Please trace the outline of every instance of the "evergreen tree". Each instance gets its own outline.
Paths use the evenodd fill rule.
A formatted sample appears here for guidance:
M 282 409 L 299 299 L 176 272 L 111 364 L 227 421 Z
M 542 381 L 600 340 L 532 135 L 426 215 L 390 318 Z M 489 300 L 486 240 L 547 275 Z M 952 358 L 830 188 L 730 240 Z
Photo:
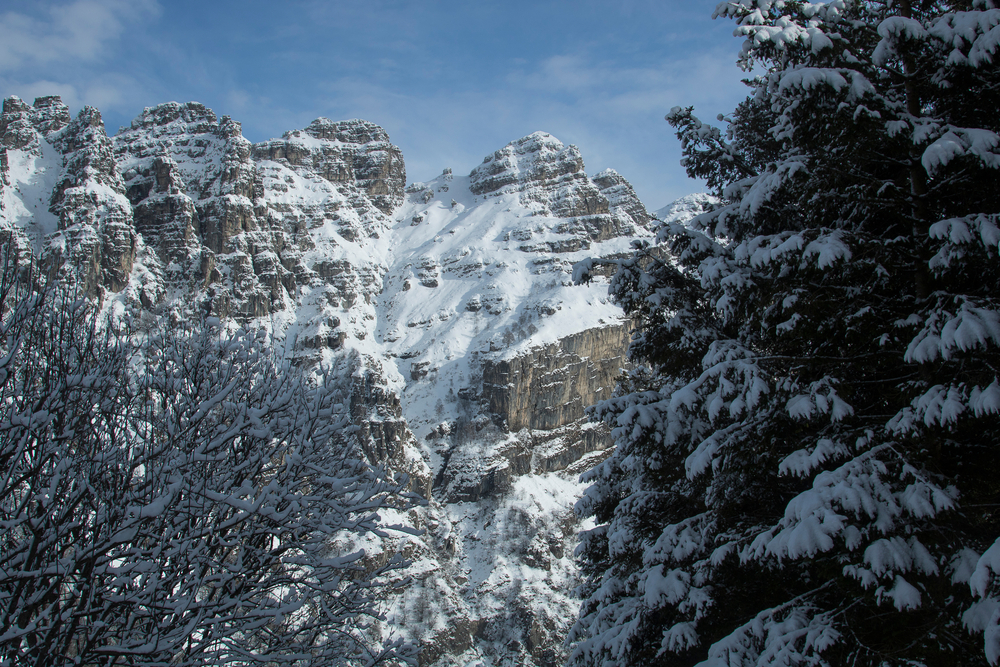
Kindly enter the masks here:
M 587 477 L 592 484 L 576 510 L 597 520 L 578 548 L 586 576 L 572 665 L 837 665 L 996 664 L 1000 658 L 1000 418 L 1000 136 L 1000 11 L 992 1 L 836 0 L 820 4 L 775 0 L 744 0 L 719 4 L 715 15 L 734 19 L 745 41 L 738 61 L 754 74 L 751 94 L 718 129 L 698 121 L 691 109 L 674 108 L 667 117 L 682 143 L 687 171 L 716 189 L 723 203 L 686 226 L 666 224 L 655 246 L 638 244 L 633 257 L 621 262 L 612 293 L 637 325 L 630 355 L 640 365 L 594 413 L 612 427 L 618 448 Z

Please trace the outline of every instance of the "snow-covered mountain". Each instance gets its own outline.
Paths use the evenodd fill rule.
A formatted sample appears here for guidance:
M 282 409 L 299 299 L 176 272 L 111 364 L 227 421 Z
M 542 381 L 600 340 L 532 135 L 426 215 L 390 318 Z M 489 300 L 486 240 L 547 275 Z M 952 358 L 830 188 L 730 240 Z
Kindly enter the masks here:
M 685 196 L 653 212 L 653 217 L 658 220 L 666 222 L 676 222 L 683 223 L 709 210 L 720 203 L 718 197 L 707 193 L 694 193 Z
M 242 136 L 239 123 L 195 103 L 169 103 L 146 109 L 115 137 L 107 137 L 98 110 L 87 107 L 74 119 L 59 99 L 47 96 L 29 105 L 16 98 L 5 99 L 0 125 L 0 224 L 21 263 L 36 262 L 50 275 L 78 287 L 113 314 L 127 311 L 168 323 L 208 316 L 263 328 L 305 364 L 322 364 L 342 375 L 343 407 L 361 429 L 359 437 L 370 459 L 406 471 L 430 503 L 399 519 L 425 529 L 424 535 L 393 540 L 411 558 L 414 583 L 387 604 L 389 630 L 421 642 L 421 664 L 558 664 L 564 655 L 563 638 L 576 613 L 574 547 L 579 525 L 570 508 L 582 490 L 577 474 L 605 456 L 607 433 L 585 419 L 585 407 L 609 395 L 625 360 L 630 328 L 609 298 L 606 276 L 584 287 L 572 284 L 572 265 L 583 258 L 624 256 L 633 238 L 650 236 L 654 222 L 626 180 L 611 169 L 588 177 L 579 151 L 540 131 L 493 152 L 467 177 L 446 170 L 432 182 L 406 184 L 403 157 L 383 129 L 367 121 L 318 119 L 307 127 L 254 146 Z M 697 214 L 706 202 L 696 198 L 657 213 L 678 220 Z

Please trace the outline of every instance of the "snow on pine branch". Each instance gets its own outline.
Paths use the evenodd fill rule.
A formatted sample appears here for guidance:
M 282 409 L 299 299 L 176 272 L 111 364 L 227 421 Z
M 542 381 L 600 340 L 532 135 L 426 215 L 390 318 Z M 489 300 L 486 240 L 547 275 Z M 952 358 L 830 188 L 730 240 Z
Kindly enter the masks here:
M 894 58 L 899 57 L 899 44 L 904 41 L 917 41 L 926 39 L 928 33 L 920 21 L 902 16 L 891 16 L 882 21 L 877 28 L 877 32 L 881 40 L 872 53 L 871 59 L 873 63 L 879 66 L 885 66 Z
M 933 37 L 952 49 L 948 59 L 948 64 L 976 67 L 992 64 L 998 48 L 1000 48 L 1000 9 L 993 8 L 985 11 L 968 11 L 950 12 L 931 23 L 927 29 L 927 34 Z
M 989 308 L 977 306 L 974 299 L 954 297 L 959 302 L 957 310 L 951 311 L 941 306 L 931 311 L 924 322 L 922 327 L 908 345 L 904 354 L 904 361 L 915 363 L 928 363 L 937 359 L 950 360 L 956 353 L 988 348 L 991 344 L 1000 347 L 1000 313 Z
M 985 166 L 992 169 L 1000 169 L 1000 136 L 991 131 L 977 128 L 962 128 L 951 126 L 940 128 L 942 134 L 925 149 L 921 157 L 921 163 L 929 176 L 933 177 L 944 167 L 956 158 L 966 156 L 976 157 Z
M 843 459 L 850 454 L 850 450 L 844 443 L 828 438 L 820 438 L 814 446 L 798 449 L 784 458 L 778 466 L 778 475 L 791 475 L 799 477 L 806 477 L 829 460 Z
M 768 170 L 760 175 L 732 183 L 723 189 L 723 197 L 728 200 L 739 202 L 739 215 L 746 217 L 756 216 L 760 211 L 770 200 L 778 192 L 798 173 L 807 174 L 809 170 L 805 160 L 794 157 L 773 165 L 769 165 Z
M 984 646 L 986 656 L 991 665 L 996 665 L 1000 660 L 1000 539 L 998 539 L 980 557 L 968 582 L 973 595 L 980 598 L 964 615 L 963 622 L 970 631 L 984 632 Z
M 678 261 L 695 284 L 680 291 L 670 277 L 650 271 L 640 295 L 656 294 L 658 311 L 641 304 L 634 358 L 658 371 L 629 383 L 601 415 L 615 427 L 616 448 L 588 505 L 600 522 L 621 524 L 611 549 L 586 551 L 596 572 L 614 572 L 617 610 L 605 618 L 597 601 L 577 625 L 579 636 L 595 639 L 579 662 L 594 665 L 695 662 L 708 651 L 707 665 L 932 664 L 956 656 L 963 665 L 982 661 L 982 649 L 957 626 L 984 633 L 987 659 L 1000 661 L 1000 562 L 986 568 L 990 587 L 975 600 L 965 589 L 989 536 L 992 502 L 989 454 L 1000 409 L 996 356 L 1000 347 L 1000 317 L 995 288 L 1000 236 L 995 177 L 1000 164 L 1000 131 L 983 102 L 996 88 L 995 54 L 1000 38 L 1000 16 L 994 2 L 882 3 L 735 0 L 718 4 L 715 15 L 735 19 L 744 42 L 739 65 L 760 66 L 750 84 L 753 94 L 727 117 L 725 132 L 694 122 L 691 108 L 677 108 L 668 118 L 682 139 L 687 173 L 708 180 L 723 201 L 685 230 L 660 229 L 662 242 L 705 231 Z M 694 324 L 703 325 L 689 357 L 663 351 Z M 687 603 L 703 591 L 715 605 L 696 618 Z M 615 644 L 603 644 L 588 626 L 598 617 Z M 686 309 L 704 317 L 680 321 L 663 312 Z M 615 619 L 628 624 L 629 642 L 619 643 Z M 869 628 L 872 618 L 884 619 L 889 630 Z M 831 581 L 828 592 L 815 591 L 816 581 Z M 639 563 L 633 538 L 646 545 Z M 646 500 L 660 492 L 661 510 Z M 749 169 L 733 167 L 736 154 Z
M 990 256 L 995 258 L 1000 248 L 1000 214 L 974 214 L 960 218 L 951 218 L 939 221 L 930 226 L 929 233 L 931 238 L 945 241 L 944 246 L 930 262 L 931 268 L 942 268 L 950 266 L 953 260 L 961 259 L 964 255 L 956 255 L 954 246 L 962 246 L 979 241 Z
M 845 240 L 846 234 L 840 230 L 823 230 L 819 232 L 807 233 L 784 232 L 780 234 L 757 236 L 742 242 L 733 249 L 733 256 L 736 261 L 747 263 L 754 269 L 763 269 L 772 264 L 784 265 L 790 263 L 788 255 L 800 254 L 799 268 L 806 269 L 813 260 L 819 269 L 825 269 L 840 261 L 849 262 L 852 256 L 850 247 Z
M 850 551 L 861 544 L 862 534 L 850 519 L 865 521 L 882 534 L 891 533 L 905 514 L 919 518 L 930 517 L 956 506 L 950 492 L 935 484 L 900 460 L 891 445 L 883 444 L 863 452 L 835 469 L 819 473 L 814 479 L 812 488 L 794 497 L 786 506 L 784 516 L 778 524 L 758 535 L 741 553 L 741 558 L 746 561 L 771 557 L 779 559 L 811 557 L 834 548 L 834 538 L 841 538 Z M 895 464 L 891 467 L 879 457 L 886 455 Z M 907 479 L 911 481 L 901 490 L 898 485 Z M 897 471 L 902 462 L 902 472 Z
M 962 414 L 970 409 L 977 418 L 1000 413 L 1000 388 L 995 377 L 993 381 L 983 389 L 977 384 L 970 389 L 964 384 L 954 386 L 934 385 L 913 399 L 910 405 L 902 409 L 888 421 L 886 430 L 895 435 L 915 434 L 922 423 L 924 427 L 947 426 L 957 424 Z
M 700 558 L 712 551 L 714 545 L 711 536 L 715 527 L 715 515 L 710 512 L 703 512 L 666 525 L 654 543 L 643 551 L 643 563 L 649 565 L 667 563 L 682 563 L 696 557 Z
M 739 23 L 733 35 L 747 37 L 737 61 L 745 68 L 749 69 L 753 59 L 761 49 L 771 48 L 781 51 L 801 49 L 815 55 L 834 48 L 834 41 L 821 29 L 821 20 L 811 21 L 808 26 L 783 13 L 786 3 L 773 0 L 755 0 L 751 2 L 722 2 L 717 5 L 712 18 L 723 17 L 735 18 Z M 843 0 L 834 0 L 827 3 L 803 3 L 800 10 L 805 17 L 835 22 L 845 7 Z
M 835 612 L 824 612 L 805 595 L 782 605 L 761 611 L 754 618 L 711 646 L 707 660 L 697 663 L 696 667 L 786 667 L 827 666 L 828 662 L 822 658 L 822 653 L 836 643 L 841 636 L 834 623 Z
M 772 75 L 773 85 L 778 93 L 785 95 L 791 93 L 808 92 L 815 88 L 826 86 L 838 93 L 846 89 L 848 93 L 844 99 L 845 103 L 857 104 L 867 95 L 872 95 L 876 94 L 876 89 L 863 73 L 852 70 L 844 69 L 813 67 L 794 67 Z

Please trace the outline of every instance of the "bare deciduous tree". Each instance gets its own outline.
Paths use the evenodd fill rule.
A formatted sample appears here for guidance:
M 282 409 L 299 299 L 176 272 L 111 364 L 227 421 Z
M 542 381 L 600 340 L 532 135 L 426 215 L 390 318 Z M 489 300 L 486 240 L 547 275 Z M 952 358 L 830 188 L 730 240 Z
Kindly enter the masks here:
M 399 643 L 372 649 L 362 639 L 365 621 L 376 616 L 378 592 L 388 584 L 387 575 L 405 564 L 400 558 L 371 559 L 363 552 L 339 553 L 330 546 L 345 534 L 384 533 L 379 510 L 390 504 L 408 505 L 405 482 L 362 461 L 350 444 L 348 423 L 335 415 L 331 378 L 312 381 L 273 353 L 262 336 L 243 330 L 228 335 L 217 325 L 190 332 L 150 334 L 139 342 L 97 319 L 86 302 L 34 290 L 7 269 L 0 290 L 0 665 L 307 665 L 372 664 L 413 660 L 413 648 Z

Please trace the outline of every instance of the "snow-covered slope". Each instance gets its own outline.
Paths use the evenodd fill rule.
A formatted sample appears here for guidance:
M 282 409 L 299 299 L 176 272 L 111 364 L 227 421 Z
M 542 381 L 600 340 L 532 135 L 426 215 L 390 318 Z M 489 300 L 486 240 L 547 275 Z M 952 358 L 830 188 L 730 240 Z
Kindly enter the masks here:
M 399 212 L 390 240 L 396 249 L 385 281 L 378 332 L 388 353 L 400 360 L 400 371 L 411 381 L 404 394 L 408 421 L 420 436 L 426 436 L 434 423 L 456 415 L 447 405 L 443 415 L 435 414 L 434 404 L 447 399 L 447 390 L 471 376 L 473 359 L 517 356 L 534 347 L 550 344 L 577 332 L 620 322 L 621 310 L 608 302 L 606 283 L 582 288 L 571 283 L 571 264 L 588 256 L 625 252 L 632 236 L 648 236 L 648 229 L 614 220 L 631 233 L 595 242 L 578 217 L 572 222 L 547 214 L 540 204 L 514 191 L 475 196 L 470 189 L 471 178 L 445 174 L 430 182 L 412 188 Z
M 585 406 L 608 395 L 623 364 L 630 328 L 609 300 L 606 276 L 584 286 L 572 285 L 572 265 L 583 258 L 623 256 L 634 238 L 650 236 L 654 222 L 626 180 L 611 169 L 589 177 L 578 149 L 538 131 L 491 154 L 467 177 L 446 171 L 431 182 L 406 185 L 403 157 L 383 129 L 367 121 L 318 119 L 307 127 L 253 146 L 242 136 L 239 123 L 195 103 L 168 103 L 146 109 L 114 138 L 106 137 L 97 110 L 87 108 L 74 120 L 58 98 L 41 98 L 31 106 L 11 97 L 0 119 L 0 223 L 23 261 L 33 257 L 80 284 L 107 308 L 136 311 L 149 321 L 174 322 L 211 315 L 266 329 L 305 364 L 321 364 L 341 376 L 343 410 L 359 425 L 358 442 L 372 460 L 408 473 L 430 504 L 392 519 L 425 528 L 424 535 L 374 540 L 369 549 L 405 548 L 415 583 L 388 604 L 386 634 L 402 634 L 422 644 L 422 664 L 554 664 L 561 661 L 563 636 L 575 613 L 573 549 L 579 527 L 570 509 L 582 490 L 576 476 L 603 456 L 608 434 L 583 416 Z M 687 218 L 705 204 L 697 196 L 660 215 Z
M 683 197 L 653 212 L 653 216 L 658 220 L 666 222 L 676 222 L 683 223 L 698 215 L 707 211 L 719 203 L 718 197 L 707 193 L 694 193 Z
M 57 183 L 61 167 L 61 154 L 43 137 L 31 129 L 23 143 L 16 140 L 17 127 L 8 126 L 7 133 L 10 147 L 0 154 L 2 162 L 0 173 L 3 196 L 0 200 L 0 211 L 14 228 L 22 231 L 24 236 L 20 237 L 23 243 L 30 242 L 32 250 L 37 254 L 41 252 L 43 240 L 58 230 L 58 217 L 49 210 L 49 201 Z M 27 118 L 20 118 L 20 122 L 27 122 Z

